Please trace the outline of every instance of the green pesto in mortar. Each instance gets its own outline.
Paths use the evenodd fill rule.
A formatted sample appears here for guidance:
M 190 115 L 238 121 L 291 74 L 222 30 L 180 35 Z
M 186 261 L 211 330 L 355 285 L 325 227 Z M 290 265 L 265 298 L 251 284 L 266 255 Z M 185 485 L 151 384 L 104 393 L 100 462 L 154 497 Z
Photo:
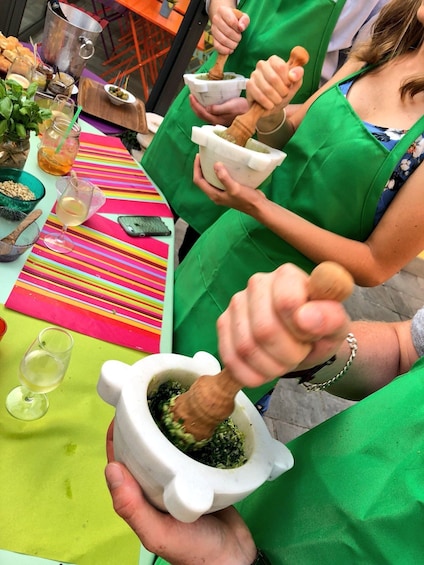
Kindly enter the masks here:
M 251 137 L 247 141 L 244 147 L 250 150 L 265 154 L 269 154 L 270 152 L 266 147 L 258 145 Z M 228 133 L 228 128 L 225 130 L 214 130 L 213 133 L 231 143 L 236 144 L 236 140 L 234 136 Z
M 186 433 L 182 422 L 175 422 L 171 410 L 173 403 L 178 395 L 187 391 L 189 387 L 186 387 L 179 382 L 171 379 L 161 384 L 157 390 L 148 395 L 148 403 L 150 411 L 156 423 L 164 435 L 179 449 L 198 462 L 217 468 L 226 469 L 236 468 L 244 464 L 247 460 L 244 448 L 244 435 L 229 417 L 219 425 L 211 438 L 198 443 L 191 434 Z

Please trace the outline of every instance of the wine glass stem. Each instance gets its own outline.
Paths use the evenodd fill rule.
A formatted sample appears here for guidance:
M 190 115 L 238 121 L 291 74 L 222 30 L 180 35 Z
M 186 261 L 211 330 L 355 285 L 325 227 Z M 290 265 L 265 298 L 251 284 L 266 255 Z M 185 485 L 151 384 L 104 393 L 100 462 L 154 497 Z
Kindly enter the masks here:
M 30 403 L 33 401 L 35 393 L 26 387 L 22 385 L 22 391 L 24 400 L 26 403 Z
M 64 225 L 59 233 L 57 238 L 59 241 L 63 241 L 65 238 L 67 231 L 67 225 Z

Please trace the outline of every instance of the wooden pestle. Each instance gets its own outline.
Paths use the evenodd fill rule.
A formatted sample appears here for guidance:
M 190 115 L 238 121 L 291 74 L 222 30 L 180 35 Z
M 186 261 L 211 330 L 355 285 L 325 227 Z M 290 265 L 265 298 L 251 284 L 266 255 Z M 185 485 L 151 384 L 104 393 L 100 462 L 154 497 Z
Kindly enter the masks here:
M 218 424 L 219 424 L 231 415 L 234 409 L 234 398 L 243 385 L 233 377 L 229 370 L 225 368 L 216 375 L 205 375 L 198 378 L 193 384 L 188 391 L 176 397 L 173 409 L 174 421 L 182 423 L 185 432 L 193 435 L 197 442 L 210 438 Z M 339 264 L 328 261 L 320 264 L 313 270 L 308 281 L 308 296 L 310 300 L 336 300 L 340 302 L 344 300 L 351 294 L 354 284 L 351 275 Z
M 225 54 L 218 53 L 217 59 L 215 63 L 208 72 L 208 80 L 222 80 L 224 76 L 224 67 L 229 55 Z M 233 9 L 234 14 L 236 15 L 237 19 L 240 19 L 243 14 L 244 13 L 237 9 Z
M 216 61 L 212 68 L 208 72 L 208 79 L 213 81 L 222 80 L 224 76 L 224 67 L 229 55 L 225 54 L 218 53 Z
M 39 217 L 42 213 L 41 209 L 37 209 L 30 212 L 19 224 L 12 232 L 0 240 L 1 242 L 6 243 L 10 245 L 14 245 L 17 239 L 22 232 Z M 4 251 L 3 254 L 7 253 L 7 251 Z
M 237 116 L 226 130 L 220 133 L 223 138 L 231 142 L 243 147 L 256 131 L 256 124 L 266 110 L 261 105 L 256 102 L 253 102 L 248 111 L 244 114 Z M 305 66 L 309 60 L 309 54 L 302 46 L 296 46 L 291 51 L 288 63 L 290 69 L 291 69 L 297 66 Z

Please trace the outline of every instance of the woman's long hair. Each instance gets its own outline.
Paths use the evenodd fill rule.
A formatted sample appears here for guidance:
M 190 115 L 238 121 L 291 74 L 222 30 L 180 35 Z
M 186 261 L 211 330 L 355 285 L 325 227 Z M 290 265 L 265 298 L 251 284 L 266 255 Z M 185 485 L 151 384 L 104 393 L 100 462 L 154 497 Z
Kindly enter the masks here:
M 363 43 L 352 49 L 350 56 L 358 60 L 364 61 L 369 64 L 378 64 L 382 62 L 387 62 L 420 47 L 424 39 L 424 26 L 417 18 L 417 11 L 421 4 L 421 0 L 391 0 L 381 11 L 375 23 L 371 37 L 367 42 Z M 401 87 L 401 97 L 408 95 L 412 97 L 420 92 L 424 91 L 424 73 L 406 81 Z

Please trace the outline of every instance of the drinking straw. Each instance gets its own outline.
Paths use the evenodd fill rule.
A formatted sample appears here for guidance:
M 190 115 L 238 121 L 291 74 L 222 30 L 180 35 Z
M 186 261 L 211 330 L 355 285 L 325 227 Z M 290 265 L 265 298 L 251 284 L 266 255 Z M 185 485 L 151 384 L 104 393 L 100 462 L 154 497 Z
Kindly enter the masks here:
M 37 42 L 34 43 L 34 42 L 31 36 L 30 37 L 30 44 L 31 44 L 33 48 L 34 62 L 35 67 L 37 67 Z
M 73 126 L 76 122 L 82 109 L 82 107 L 80 104 L 77 108 L 75 113 L 67 128 L 63 137 L 61 141 L 58 145 L 54 153 L 58 153 L 61 149 L 67 138 Z
M 112 83 L 112 84 L 117 85 L 117 82 L 119 78 L 122 71 L 123 70 L 120 70 Z

